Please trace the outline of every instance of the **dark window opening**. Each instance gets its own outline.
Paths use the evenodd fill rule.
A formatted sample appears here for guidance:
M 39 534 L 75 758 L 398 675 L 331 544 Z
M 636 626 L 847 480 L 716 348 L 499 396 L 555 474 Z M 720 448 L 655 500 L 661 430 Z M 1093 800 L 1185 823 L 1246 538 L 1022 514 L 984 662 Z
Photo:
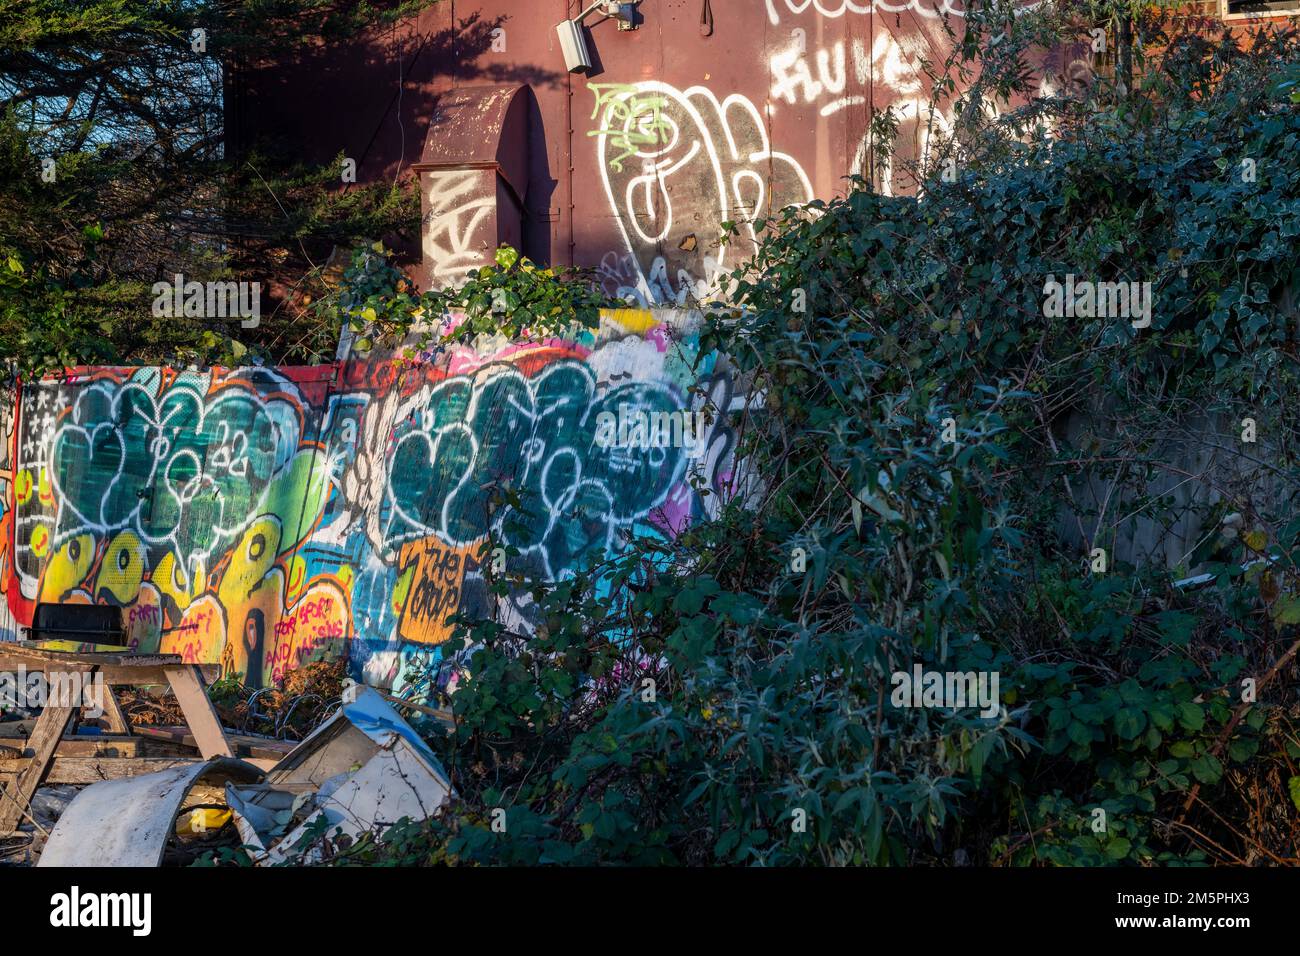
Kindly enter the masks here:
M 1263 15 L 1300 14 L 1300 0 L 1226 0 L 1227 14 L 1232 15 L 1240 15 L 1259 14 Z

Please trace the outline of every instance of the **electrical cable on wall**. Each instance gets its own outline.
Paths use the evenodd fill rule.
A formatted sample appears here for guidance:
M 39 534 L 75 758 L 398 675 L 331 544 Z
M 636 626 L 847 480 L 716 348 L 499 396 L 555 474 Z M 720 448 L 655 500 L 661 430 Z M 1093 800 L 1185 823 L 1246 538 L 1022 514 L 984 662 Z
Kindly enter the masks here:
M 403 67 L 400 44 L 397 38 L 397 24 L 393 23 L 393 44 L 397 54 L 398 78 L 399 82 L 396 107 L 396 116 L 399 129 L 399 141 L 398 160 L 393 183 L 395 187 L 400 179 L 405 151 L 405 136 L 404 125 L 401 114 L 404 85 Z M 418 34 L 418 18 L 415 25 Z

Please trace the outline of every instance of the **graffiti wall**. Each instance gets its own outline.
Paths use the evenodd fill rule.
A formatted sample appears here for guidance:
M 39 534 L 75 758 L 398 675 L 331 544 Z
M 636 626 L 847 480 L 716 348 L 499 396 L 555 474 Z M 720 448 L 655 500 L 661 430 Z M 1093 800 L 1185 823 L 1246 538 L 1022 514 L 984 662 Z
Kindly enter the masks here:
M 7 594 L 14 578 L 12 538 L 13 530 L 13 514 L 14 460 L 16 445 L 17 404 L 15 391 L 10 388 L 0 390 L 0 588 Z M 16 640 L 18 623 L 6 601 L 0 612 L 0 641 Z
M 481 563 L 489 533 L 499 540 L 504 571 L 552 581 L 625 544 L 631 534 L 671 535 L 729 493 L 734 439 L 726 415 L 736 401 L 724 361 L 697 355 L 696 313 L 622 310 L 604 313 L 600 329 L 538 344 L 484 338 L 469 346 L 346 357 L 329 367 L 193 371 L 158 368 L 85 369 L 23 389 L 12 439 L 13 469 L 0 471 L 11 490 L 3 513 L 10 640 L 40 602 L 93 602 L 121 607 L 132 647 L 216 663 L 256 684 L 270 684 L 303 662 L 344 654 L 370 683 L 389 686 L 423 680 L 451 632 L 448 615 L 490 611 Z M 692 422 L 682 441 L 615 441 L 600 432 L 627 422 Z M 508 614 L 527 627 L 529 597 L 511 596 Z M 519 503 L 501 503 L 507 489 Z

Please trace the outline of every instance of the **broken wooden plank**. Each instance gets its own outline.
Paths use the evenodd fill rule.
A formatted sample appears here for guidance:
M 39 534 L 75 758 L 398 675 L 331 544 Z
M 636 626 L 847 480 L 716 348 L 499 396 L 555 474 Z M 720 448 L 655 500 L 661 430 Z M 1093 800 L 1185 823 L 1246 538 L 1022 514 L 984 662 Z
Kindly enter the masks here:
M 111 685 L 106 685 L 98 696 L 103 699 L 95 701 L 104 712 L 100 719 L 106 728 L 113 734 L 126 735 L 131 735 L 130 725 L 127 720 L 113 691 Z
M 133 758 L 111 757 L 64 757 L 55 755 L 41 784 L 90 784 L 105 780 L 120 779 L 168 769 L 177 766 L 200 762 L 199 757 L 139 757 Z M 0 774 L 19 774 L 27 768 L 32 758 L 0 759 Z
M 453 711 L 449 708 L 435 708 L 409 701 L 384 692 L 379 693 L 384 699 L 397 706 L 416 711 L 432 717 L 446 727 L 454 730 L 455 724 Z
M 134 736 L 128 737 L 102 734 L 93 735 L 63 736 L 56 749 L 56 757 L 145 757 L 190 756 L 192 748 L 168 739 L 145 739 Z M 29 748 L 28 738 L 10 738 L 0 737 L 0 749 L 11 749 L 15 751 L 14 756 L 26 756 Z
M 127 650 L 112 652 L 78 652 L 49 649 L 25 642 L 5 644 L 3 652 L 5 656 L 22 658 L 39 663 L 80 664 L 96 667 L 112 666 L 131 667 L 152 667 L 177 665 L 184 662 L 180 654 L 134 654 Z
M 0 835 L 14 832 L 20 819 L 27 813 L 31 798 L 42 781 L 74 710 L 72 705 L 52 705 L 45 707 L 37 721 L 33 732 L 27 743 L 31 755 L 29 764 L 18 776 L 13 785 L 5 788 L 4 794 L 0 801 Z
M 195 739 L 202 756 L 206 759 L 218 756 L 233 757 L 234 753 L 226 736 L 218 715 L 206 693 L 202 678 L 194 667 L 190 665 L 164 667 L 164 671 Z
M 98 667 L 103 679 L 110 686 L 136 686 L 165 685 L 169 684 L 164 668 L 170 665 L 130 663 L 109 663 Z M 83 670 L 88 666 L 83 662 L 65 659 L 75 656 L 84 657 L 88 655 L 50 655 L 53 659 L 35 659 L 20 655 L 9 650 L 13 645 L 0 645 L 0 671 L 15 672 L 24 667 L 29 672 L 41 671 L 48 672 Z M 200 669 L 204 682 L 216 680 L 220 675 L 220 664 L 189 665 Z M 154 658 L 165 655 L 150 655 Z
M 280 740 L 252 735 L 235 734 L 227 731 L 225 737 L 236 750 L 236 756 L 246 759 L 252 757 L 261 760 L 267 759 L 277 761 L 294 749 L 298 742 Z M 167 726 L 144 726 L 135 728 L 135 732 L 138 737 L 197 748 L 197 742 L 193 734 L 183 727 Z
M 121 644 L 104 644 L 54 638 L 42 638 L 34 640 L 27 639 L 17 642 L 18 646 L 65 653 L 109 653 L 118 654 L 129 653 L 129 649 Z

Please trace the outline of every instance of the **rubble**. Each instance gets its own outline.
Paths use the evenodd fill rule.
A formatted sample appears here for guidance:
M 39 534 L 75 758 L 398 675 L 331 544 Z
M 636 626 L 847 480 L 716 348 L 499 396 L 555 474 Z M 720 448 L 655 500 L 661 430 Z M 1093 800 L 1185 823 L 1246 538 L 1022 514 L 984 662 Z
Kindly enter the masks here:
M 452 792 L 448 776 L 428 746 L 377 690 L 358 686 L 341 708 L 268 773 L 265 783 L 259 786 L 227 785 L 226 794 L 244 843 L 256 863 L 311 862 L 319 856 L 319 848 L 298 845 L 318 830 L 355 840 L 404 818 L 419 820 L 434 816 Z
M 40 857 L 39 866 L 153 866 L 192 859 L 207 846 L 241 846 L 258 865 L 319 860 L 322 848 L 312 839 L 320 834 L 345 844 L 381 830 L 403 818 L 422 820 L 436 814 L 451 794 L 450 780 L 431 749 L 378 691 L 366 686 L 347 690 L 342 707 L 266 771 L 267 760 L 216 756 L 204 762 L 185 762 L 160 771 L 92 784 L 77 794 L 58 819 Z

